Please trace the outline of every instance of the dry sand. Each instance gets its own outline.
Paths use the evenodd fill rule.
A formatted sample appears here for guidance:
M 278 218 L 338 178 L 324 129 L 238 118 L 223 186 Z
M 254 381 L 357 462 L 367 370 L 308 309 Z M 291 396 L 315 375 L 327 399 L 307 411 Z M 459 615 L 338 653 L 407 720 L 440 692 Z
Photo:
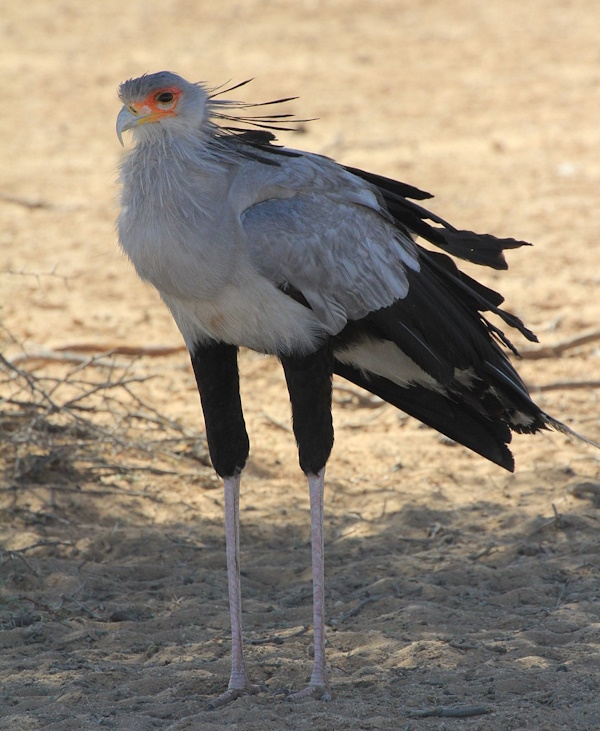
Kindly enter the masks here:
M 197 433 L 177 455 L 159 444 L 154 455 L 58 429 L 14 445 L 22 423 L 8 404 L 2 407 L 1 595 L 0 728 L 12 731 L 113 729 L 395 729 L 587 730 L 600 727 L 599 453 L 557 434 L 515 438 L 516 474 L 510 475 L 385 406 L 376 409 L 339 389 L 335 395 L 336 446 L 329 466 L 326 508 L 328 646 L 334 701 L 292 705 L 265 693 L 207 714 L 203 706 L 227 684 L 229 642 L 221 491 L 206 460 L 199 403 L 185 352 L 133 361 L 129 375 L 154 377 L 132 386 L 148 406 Z M 595 0 L 555 0 L 318 2 L 177 0 L 82 3 L 72 0 L 2 1 L 2 48 L 0 315 L 5 356 L 75 345 L 179 346 L 181 339 L 156 294 L 138 281 L 115 243 L 116 169 L 121 153 L 114 131 L 119 81 L 164 67 L 213 84 L 256 77 L 240 94 L 249 101 L 299 94 L 287 107 L 299 117 L 317 117 L 300 135 L 282 134 L 284 142 L 412 183 L 437 195 L 431 207 L 458 226 L 534 241 L 535 248 L 509 252 L 510 272 L 476 271 L 478 278 L 503 292 L 511 308 L 549 345 L 596 330 L 600 317 L 599 287 L 600 179 L 600 16 Z M 249 665 L 254 679 L 271 689 L 302 686 L 309 671 L 311 605 L 307 493 L 289 430 L 289 408 L 280 369 L 273 359 L 242 353 L 243 398 L 253 448 L 242 494 L 243 590 Z M 538 390 L 543 385 L 600 379 L 598 340 L 551 359 L 524 359 L 519 367 L 543 408 L 599 441 L 598 387 Z M 414 710 L 482 705 L 488 713 L 465 718 L 412 717 Z M 64 378 L 74 365 L 26 360 L 37 377 Z M 103 380 L 109 372 L 93 366 L 83 370 Z M 109 429 L 113 416 L 97 412 Z

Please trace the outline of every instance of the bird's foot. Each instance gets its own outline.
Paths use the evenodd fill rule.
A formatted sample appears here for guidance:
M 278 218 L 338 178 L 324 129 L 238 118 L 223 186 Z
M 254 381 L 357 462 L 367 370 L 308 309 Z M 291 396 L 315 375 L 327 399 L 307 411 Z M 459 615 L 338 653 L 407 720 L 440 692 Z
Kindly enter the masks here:
M 266 687 L 253 684 L 248 681 L 246 681 L 242 687 L 238 688 L 231 687 L 207 704 L 204 710 L 211 711 L 220 708 L 241 697 L 248 695 L 255 695 L 266 689 Z
M 328 684 L 322 683 L 311 683 L 306 687 L 298 691 L 286 693 L 285 700 L 292 703 L 300 701 L 306 698 L 312 698 L 326 702 L 331 701 L 333 696 Z

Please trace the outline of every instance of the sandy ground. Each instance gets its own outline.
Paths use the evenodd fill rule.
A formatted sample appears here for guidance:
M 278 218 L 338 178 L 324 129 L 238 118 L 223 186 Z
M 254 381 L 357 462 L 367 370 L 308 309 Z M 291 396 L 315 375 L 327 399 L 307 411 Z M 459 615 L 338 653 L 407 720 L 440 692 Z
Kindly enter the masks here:
M 600 727 L 599 453 L 557 434 L 514 439 L 517 472 L 511 476 L 384 405 L 378 407 L 340 389 L 335 392 L 336 447 L 329 466 L 326 505 L 328 649 L 335 700 L 290 705 L 266 692 L 210 714 L 202 709 L 227 684 L 229 643 L 221 492 L 206 459 L 201 414 L 185 352 L 159 357 L 114 356 L 112 368 L 40 361 L 20 361 L 48 389 L 69 378 L 55 394 L 60 406 L 91 383 L 130 377 L 147 380 L 130 384 L 138 399 L 125 405 L 146 415 L 122 420 L 125 388 L 116 388 L 92 410 L 35 418 L 24 406 L 2 405 L 1 590 L 0 729 L 152 729 L 491 729 L 588 730 Z M 0 2 L 2 85 L 0 196 L 0 265 L 2 352 L 8 357 L 68 346 L 179 346 L 180 337 L 155 293 L 139 283 L 115 244 L 116 166 L 122 153 L 115 136 L 116 86 L 124 78 L 165 68 L 214 84 L 256 77 L 243 96 L 250 101 L 299 94 L 288 108 L 300 117 L 319 117 L 283 140 L 417 185 L 436 194 L 433 209 L 461 227 L 530 239 L 536 248 L 510 252 L 510 272 L 477 271 L 477 277 L 506 294 L 507 303 L 549 346 L 596 330 L 600 317 L 599 15 L 596 0 L 556 0 L 316 2 L 179 0 L 80 3 L 72 0 Z M 289 428 L 289 408 L 278 364 L 245 352 L 241 358 L 244 404 L 253 447 L 242 495 L 243 588 L 248 658 L 253 678 L 271 689 L 301 687 L 309 672 L 311 606 L 307 494 Z M 548 359 L 523 359 L 521 370 L 543 408 L 599 441 L 598 388 L 556 384 L 600 379 L 599 340 Z M 480 707 L 481 716 L 416 718 L 414 713 L 435 707 Z M 2 378 L 3 396 L 23 401 L 26 395 Z

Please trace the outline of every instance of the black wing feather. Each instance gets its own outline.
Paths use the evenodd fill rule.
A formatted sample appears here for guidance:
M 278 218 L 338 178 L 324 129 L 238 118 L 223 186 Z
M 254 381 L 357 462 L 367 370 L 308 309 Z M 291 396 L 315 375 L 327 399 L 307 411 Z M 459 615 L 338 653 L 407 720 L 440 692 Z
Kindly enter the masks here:
M 460 443 L 484 457 L 510 471 L 514 471 L 514 458 L 506 445 L 511 442 L 511 432 L 509 426 L 503 421 L 491 419 L 466 402 L 417 386 L 406 388 L 401 387 L 384 378 L 364 373 L 352 366 L 335 361 L 334 368 L 335 373 L 376 395 L 422 422 Z
M 400 226 L 406 228 L 447 252 L 467 261 L 497 269 L 507 269 L 507 264 L 503 254 L 504 250 L 531 245 L 526 242 L 510 238 L 500 238 L 487 234 L 480 234 L 470 231 L 457 229 L 436 214 L 413 202 L 409 198 L 420 200 L 433 197 L 431 195 L 411 186 L 355 168 L 347 167 L 347 170 L 375 186 L 379 191 L 389 212 Z M 426 221 L 431 221 L 437 225 L 433 226 Z

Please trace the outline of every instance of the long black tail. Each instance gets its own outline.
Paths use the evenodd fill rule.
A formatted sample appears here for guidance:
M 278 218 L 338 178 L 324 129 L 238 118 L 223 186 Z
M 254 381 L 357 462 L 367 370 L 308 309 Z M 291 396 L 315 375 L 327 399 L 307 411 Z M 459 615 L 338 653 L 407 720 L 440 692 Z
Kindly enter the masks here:
M 414 384 L 409 387 L 400 386 L 387 379 L 371 373 L 366 373 L 350 365 L 336 361 L 334 368 L 335 373 L 376 395 L 401 410 L 486 458 L 510 471 L 514 471 L 514 461 L 512 453 L 507 447 L 512 437 L 510 426 L 504 420 L 494 420 L 470 404 L 457 398 Z
M 594 445 L 544 412 L 533 402 L 525 385 L 507 356 L 507 349 L 518 355 L 516 349 L 502 330 L 487 319 L 483 313 L 491 312 L 530 341 L 538 340 L 519 318 L 500 308 L 504 297 L 461 272 L 448 254 L 496 269 L 507 269 L 503 251 L 529 244 L 522 241 L 457 229 L 441 218 L 410 199 L 422 200 L 432 196 L 411 186 L 354 168 L 346 168 L 376 188 L 397 226 L 407 234 L 421 236 L 442 251 L 432 251 L 419 246 L 420 272 L 408 271 L 409 289 L 407 296 L 390 306 L 371 313 L 359 321 L 350 323 L 334 340 L 335 372 L 506 469 L 514 470 L 514 461 L 508 446 L 513 432 L 532 433 L 549 427 Z
M 532 400 L 525 385 L 509 359 L 506 350 L 518 352 L 503 332 L 481 313 L 491 311 L 531 341 L 536 339 L 517 317 L 499 308 L 503 297 L 461 272 L 448 256 L 420 248 L 420 272 L 408 272 L 409 292 L 405 298 L 348 325 L 336 339 L 334 346 L 336 373 L 382 398 L 419 420 L 508 470 L 514 470 L 514 460 L 508 447 L 512 431 L 530 434 L 550 427 L 581 438 L 567 427 L 543 412 Z

